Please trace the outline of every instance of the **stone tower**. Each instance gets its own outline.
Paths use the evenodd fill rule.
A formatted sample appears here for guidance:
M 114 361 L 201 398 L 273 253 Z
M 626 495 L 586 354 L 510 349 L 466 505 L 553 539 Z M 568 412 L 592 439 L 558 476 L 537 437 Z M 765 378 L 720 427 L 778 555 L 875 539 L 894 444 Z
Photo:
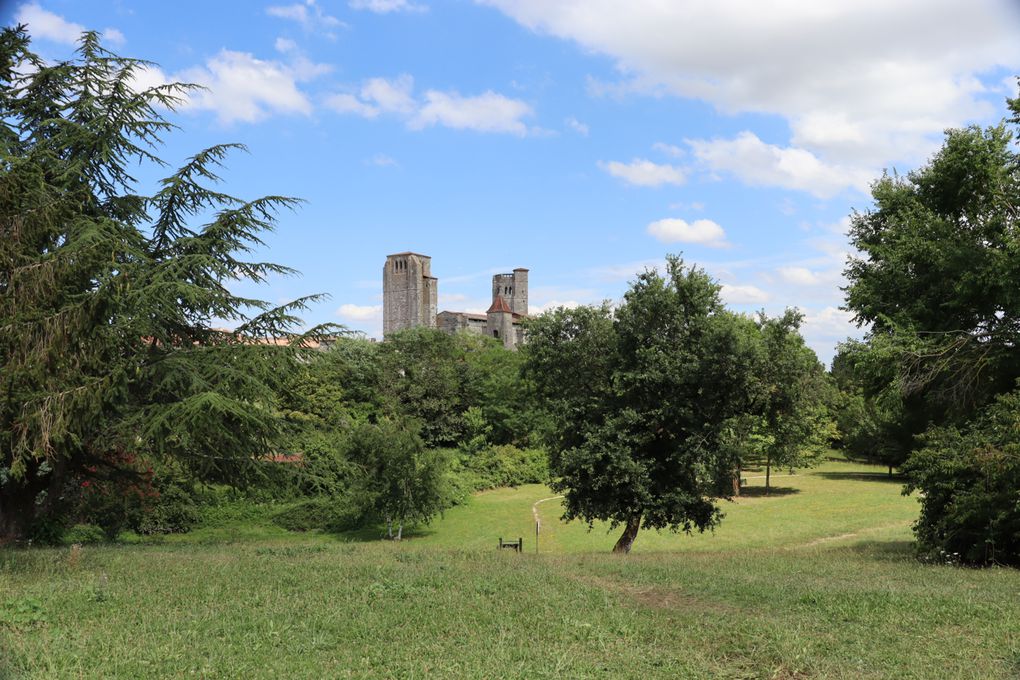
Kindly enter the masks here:
M 383 331 L 384 335 L 397 331 L 419 326 L 436 327 L 438 280 L 431 275 L 431 257 L 411 252 L 404 252 L 387 256 L 383 274 L 383 306 L 384 310 Z
M 497 274 L 492 277 L 492 296 L 493 302 L 500 298 L 508 305 L 512 313 L 524 316 L 528 315 L 528 276 L 529 270 L 525 268 L 517 268 L 511 273 Z
M 514 315 L 509 305 L 502 296 L 495 295 L 492 304 L 486 313 L 486 328 L 493 338 L 499 339 L 506 348 L 513 349 L 517 342 L 517 334 L 514 325 Z

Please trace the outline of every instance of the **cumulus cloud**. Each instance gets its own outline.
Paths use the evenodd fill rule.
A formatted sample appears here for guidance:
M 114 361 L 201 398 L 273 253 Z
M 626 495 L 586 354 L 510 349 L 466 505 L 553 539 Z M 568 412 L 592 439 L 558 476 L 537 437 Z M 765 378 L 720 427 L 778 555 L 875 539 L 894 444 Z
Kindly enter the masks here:
M 277 51 L 284 54 L 295 52 L 298 48 L 297 43 L 293 40 L 281 37 L 279 37 L 274 41 L 274 46 Z
M 223 49 L 201 66 L 194 67 L 174 76 L 173 80 L 195 83 L 204 86 L 205 90 L 193 92 L 184 108 L 213 110 L 222 123 L 259 121 L 272 114 L 310 114 L 312 106 L 306 94 L 298 87 L 298 83 L 312 79 L 328 71 L 330 67 L 300 59 L 289 63 L 258 59 L 251 54 Z
M 662 142 L 658 142 L 653 144 L 652 148 L 657 151 L 664 154 L 675 158 L 679 158 L 685 156 L 685 151 L 680 147 Z
M 648 233 L 663 243 L 692 243 L 704 245 L 711 247 L 723 247 L 727 245 L 723 228 L 714 221 L 706 219 L 700 219 L 690 223 L 682 219 L 672 218 L 667 218 L 650 223 L 647 228 Z
M 657 187 L 664 184 L 681 185 L 686 181 L 685 172 L 681 168 L 666 164 L 658 164 L 645 159 L 634 158 L 629 164 L 616 161 L 599 162 L 598 166 L 611 175 L 621 179 L 630 184 L 640 186 Z
M 370 164 L 379 167 L 398 167 L 399 165 L 397 161 L 388 155 L 382 154 L 377 154 L 367 161 Z
M 578 43 L 582 48 L 614 59 L 624 81 L 605 87 L 625 97 L 643 91 L 705 100 L 725 113 L 762 113 L 782 116 L 792 129 L 791 146 L 806 150 L 826 164 L 863 168 L 887 167 L 895 162 L 918 163 L 939 144 L 943 129 L 995 113 L 984 98 L 987 89 L 979 77 L 1000 67 L 1015 68 L 1020 61 L 1020 40 L 1015 36 L 1019 10 L 1013 0 L 901 0 L 897 2 L 834 0 L 818 3 L 790 2 L 764 3 L 753 0 L 722 0 L 712 3 L 648 0 L 476 0 L 495 7 L 525 27 Z
M 827 362 L 831 359 L 836 344 L 845 340 L 850 337 L 859 338 L 863 336 L 863 330 L 858 328 L 853 322 L 853 314 L 834 306 L 828 306 L 815 310 L 806 310 L 801 331 L 807 342 L 819 355 L 822 360 Z
M 771 297 L 767 292 L 753 285 L 742 285 L 722 284 L 721 288 L 720 295 L 724 302 L 728 304 L 759 304 L 767 302 Z
M 328 96 L 324 103 L 329 108 L 338 113 L 348 113 L 357 115 L 367 118 L 373 118 L 379 115 L 380 112 L 378 108 L 362 101 L 354 95 L 346 93 L 339 93 Z
M 524 102 L 490 91 L 474 96 L 464 96 L 454 91 L 427 90 L 421 99 L 415 98 L 413 77 L 404 74 L 394 79 L 372 78 L 363 83 L 357 95 L 348 92 L 331 95 L 325 101 L 326 106 L 339 113 L 355 114 L 367 118 L 375 118 L 381 113 L 393 114 L 403 119 L 408 128 L 417 130 L 436 125 L 457 129 L 465 129 L 483 132 L 508 133 L 523 136 L 531 132 L 523 119 L 532 115 L 532 108 Z
M 409 2 L 406 0 L 350 0 L 349 7 L 356 10 L 365 10 L 377 13 L 404 12 L 424 12 L 428 10 L 427 6 Z
M 687 140 L 693 154 L 701 163 L 714 172 L 727 172 L 752 186 L 771 186 L 804 191 L 824 200 L 848 189 L 854 189 L 866 192 L 870 181 L 878 174 L 877 170 L 845 167 L 827 163 L 805 149 L 790 147 L 782 147 L 765 143 L 752 132 L 744 131 L 733 139 L 697 140 Z
M 466 129 L 484 132 L 497 132 L 508 133 L 524 136 L 528 130 L 522 119 L 532 114 L 531 107 L 525 103 L 491 91 L 475 96 L 462 96 L 456 92 L 443 92 L 435 90 L 430 90 L 425 93 L 424 102 L 413 118 L 408 123 L 412 129 L 420 129 L 434 125 L 440 125 L 457 129 Z
M 784 282 L 799 286 L 814 286 L 829 283 L 826 277 L 810 270 L 806 267 L 791 266 L 787 267 L 781 267 L 776 271 Z
M 583 303 L 573 300 L 559 301 L 561 300 L 551 300 L 542 304 L 529 304 L 529 315 L 539 315 L 548 311 L 560 308 L 572 309 L 581 306 Z
M 365 101 L 372 102 L 380 111 L 408 114 L 414 111 L 416 104 L 412 95 L 413 85 L 413 79 L 410 75 L 404 74 L 395 79 L 375 78 L 370 79 L 361 87 L 361 98 Z
M 589 127 L 572 116 L 565 119 L 566 125 L 577 133 L 582 136 L 587 137 L 589 133 Z
M 19 7 L 15 16 L 15 24 L 26 24 L 29 32 L 33 38 L 50 40 L 54 42 L 72 45 L 77 43 L 81 36 L 87 29 L 83 25 L 66 20 L 61 16 L 43 8 L 37 3 L 33 2 L 24 4 Z M 123 45 L 126 41 L 124 34 L 116 28 L 107 28 L 100 32 L 104 42 L 117 46 Z
M 340 306 L 336 311 L 337 316 L 346 319 L 357 321 L 375 320 L 380 319 L 383 311 L 382 305 L 359 305 L 347 303 Z
M 270 6 L 266 8 L 266 13 L 271 16 L 296 22 L 307 32 L 316 32 L 321 33 L 332 39 L 335 38 L 334 29 L 345 27 L 345 23 L 335 17 L 325 13 L 315 0 L 305 0 L 305 2 L 288 5 L 282 5 Z

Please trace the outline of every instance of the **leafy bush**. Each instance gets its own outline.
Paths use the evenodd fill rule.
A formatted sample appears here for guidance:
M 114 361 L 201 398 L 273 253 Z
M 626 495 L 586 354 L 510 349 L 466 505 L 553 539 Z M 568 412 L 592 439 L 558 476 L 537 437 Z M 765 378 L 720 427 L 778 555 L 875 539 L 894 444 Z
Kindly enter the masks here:
M 357 528 L 362 523 L 364 511 L 352 497 L 320 496 L 300 501 L 288 506 L 272 515 L 272 522 L 287 530 L 300 532 L 314 530 L 334 532 L 344 531 Z
M 905 492 L 919 490 L 922 512 L 914 528 L 922 555 L 929 559 L 951 563 L 1020 565 L 1020 390 L 1001 397 L 965 429 L 953 427 L 932 428 L 924 437 L 924 446 L 909 458 L 904 468 L 909 480 Z
M 470 481 L 471 490 L 479 490 L 535 483 L 546 483 L 549 479 L 549 468 L 547 452 L 542 449 L 522 449 L 508 445 L 502 445 L 482 448 L 472 452 L 461 452 L 461 466 Z
M 175 484 L 171 484 L 162 489 L 160 493 L 140 515 L 132 528 L 138 533 L 145 535 L 160 534 L 183 533 L 187 532 L 197 524 L 200 518 L 199 509 L 191 493 L 184 488 Z
M 64 543 L 71 544 L 82 544 L 99 543 L 105 541 L 107 537 L 103 529 L 99 526 L 88 524 L 77 524 L 63 531 L 62 539 Z

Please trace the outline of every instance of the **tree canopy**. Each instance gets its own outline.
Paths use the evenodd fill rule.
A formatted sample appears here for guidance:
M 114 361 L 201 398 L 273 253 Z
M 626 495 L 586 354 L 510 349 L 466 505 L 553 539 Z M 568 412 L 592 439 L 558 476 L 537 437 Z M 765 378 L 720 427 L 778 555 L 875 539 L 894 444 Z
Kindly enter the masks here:
M 23 27 L 0 32 L 0 270 L 0 537 L 16 537 L 57 505 L 68 479 L 87 470 L 96 475 L 131 474 L 117 463 L 126 455 L 174 458 L 197 475 L 242 481 L 256 459 L 271 452 L 280 421 L 274 411 L 276 381 L 305 341 L 332 329 L 323 327 L 299 334 L 296 313 L 310 298 L 279 306 L 233 294 L 230 282 L 292 272 L 282 265 L 245 259 L 273 225 L 275 211 L 295 206 L 296 200 L 278 195 L 245 200 L 215 189 L 217 167 L 235 146 L 222 144 L 200 152 L 163 180 L 152 195 L 139 193 L 129 168 L 136 164 L 165 165 L 157 155 L 162 136 L 174 128 L 160 113 L 178 104 L 188 85 L 164 85 L 137 91 L 134 78 L 145 62 L 113 55 L 101 46 L 97 33 L 84 33 L 74 60 L 50 64 L 33 54 Z M 286 347 L 264 341 L 287 338 Z
M 640 527 L 691 531 L 712 528 L 721 518 L 713 499 L 717 492 L 718 469 L 732 462 L 721 453 L 720 439 L 727 421 L 753 408 L 760 392 L 755 375 L 761 353 L 760 335 L 754 320 L 724 310 L 719 298 L 720 287 L 707 274 L 670 256 L 664 276 L 653 270 L 640 274 L 614 312 L 608 305 L 555 310 L 529 323 L 524 368 L 556 422 L 558 434 L 550 441 L 553 488 L 565 494 L 566 519 L 603 520 L 626 526 L 614 550 L 629 552 Z
M 925 165 L 903 177 L 886 175 L 873 185 L 874 208 L 852 217 L 850 237 L 861 253 L 848 266 L 847 306 L 860 322 L 872 325 L 865 342 L 844 344 L 834 368 L 839 381 L 857 390 L 870 424 L 858 432 L 889 455 L 889 464 L 901 463 L 908 476 L 907 491 L 921 490 L 922 515 L 915 527 L 922 553 L 967 562 L 1020 562 L 1015 532 L 1020 522 L 1020 506 L 1015 499 L 1016 457 L 1020 435 L 1016 394 L 1020 372 L 1020 158 L 1011 128 L 1006 123 L 982 129 L 976 126 L 948 131 L 942 148 Z M 1020 100 L 1008 100 L 1013 125 L 1020 125 Z

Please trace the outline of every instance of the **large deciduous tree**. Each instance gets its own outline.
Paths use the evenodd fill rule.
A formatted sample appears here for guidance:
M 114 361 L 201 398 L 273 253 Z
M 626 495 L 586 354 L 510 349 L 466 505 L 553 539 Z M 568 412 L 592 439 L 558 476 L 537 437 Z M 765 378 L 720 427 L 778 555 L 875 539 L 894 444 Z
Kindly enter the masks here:
M 613 551 L 629 553 L 640 528 L 707 529 L 718 523 L 721 514 L 713 501 L 721 461 L 719 439 L 726 422 L 749 408 L 760 345 L 754 320 L 727 312 L 719 301 L 719 287 L 703 271 L 688 267 L 677 257 L 668 257 L 665 276 L 650 270 L 639 275 L 615 312 L 608 306 L 559 309 L 529 323 L 525 371 L 560 427 L 550 444 L 553 488 L 565 494 L 566 519 L 603 520 L 625 527 Z
M 872 325 L 866 344 L 853 348 L 869 395 L 896 406 L 894 431 L 907 450 L 923 449 L 907 458 L 908 489 L 921 490 L 922 515 L 915 528 L 922 550 L 932 555 L 946 550 L 972 562 L 999 561 L 1020 562 L 1016 541 L 1001 533 L 1020 525 L 1020 507 L 1007 490 L 1016 474 L 1015 455 L 1020 436 L 1016 423 L 1016 399 L 1002 396 L 1016 389 L 1020 373 L 1020 185 L 1020 155 L 1009 127 L 1006 123 L 984 129 L 976 127 L 947 131 L 943 147 L 921 168 L 903 177 L 885 176 L 873 185 L 874 208 L 852 217 L 850 237 L 862 254 L 848 265 L 847 306 L 860 322 Z M 1013 123 L 1020 126 L 1020 100 L 1009 100 Z M 981 541 L 995 541 L 994 550 Z
M 251 471 L 255 460 L 272 450 L 278 426 L 273 385 L 304 340 L 324 328 L 299 337 L 292 332 L 299 320 L 292 314 L 308 300 L 277 307 L 231 293 L 230 282 L 289 272 L 284 266 L 244 259 L 273 225 L 274 211 L 294 205 L 294 200 L 276 195 L 245 201 L 214 189 L 216 167 L 231 147 L 221 145 L 201 152 L 162 182 L 152 196 L 138 193 L 129 168 L 137 163 L 163 164 L 156 154 L 161 136 L 173 127 L 159 112 L 178 103 L 187 86 L 169 85 L 139 90 L 134 83 L 143 62 L 114 55 L 103 49 L 95 33 L 85 33 L 73 61 L 48 64 L 33 54 L 23 27 L 0 32 L 0 310 L 0 540 L 20 537 L 36 520 L 58 507 L 68 479 L 132 473 L 117 462 L 146 456 L 174 458 L 195 474 L 237 481 Z M 262 341 L 283 337 L 292 340 L 286 348 Z

